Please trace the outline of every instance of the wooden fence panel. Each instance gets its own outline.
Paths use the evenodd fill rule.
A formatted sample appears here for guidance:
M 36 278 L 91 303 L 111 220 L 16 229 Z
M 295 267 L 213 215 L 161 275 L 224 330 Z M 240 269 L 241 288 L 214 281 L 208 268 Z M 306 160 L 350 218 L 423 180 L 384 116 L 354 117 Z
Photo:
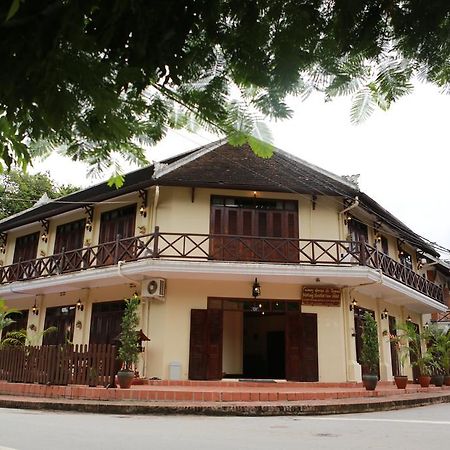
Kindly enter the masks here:
M 108 344 L 101 345 L 73 345 L 57 346 L 53 345 L 37 347 L 6 347 L 0 350 L 0 379 L 13 382 L 65 385 L 69 384 L 106 385 L 114 386 L 115 375 L 116 347 Z

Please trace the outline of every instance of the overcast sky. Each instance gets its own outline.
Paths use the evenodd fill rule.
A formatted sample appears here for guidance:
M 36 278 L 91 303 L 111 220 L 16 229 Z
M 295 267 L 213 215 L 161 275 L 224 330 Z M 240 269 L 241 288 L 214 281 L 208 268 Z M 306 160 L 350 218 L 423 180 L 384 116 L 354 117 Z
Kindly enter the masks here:
M 289 105 L 296 111 L 292 119 L 270 124 L 276 146 L 312 163 L 339 175 L 360 173 L 359 184 L 361 189 L 419 234 L 450 249 L 450 203 L 449 199 L 450 175 L 450 154 L 448 150 L 448 112 L 450 108 L 450 96 L 442 95 L 434 86 L 418 84 L 413 94 L 402 99 L 387 112 L 376 111 L 365 123 L 356 126 L 350 123 L 350 98 L 341 98 L 325 103 L 320 95 L 314 95 L 305 101 L 290 98 Z M 148 152 L 149 159 L 159 160 L 210 142 L 215 138 L 200 129 L 194 134 L 179 131 L 171 132 L 159 145 Z M 86 180 L 86 168 L 81 164 L 76 164 L 56 156 L 36 165 L 33 170 L 48 170 L 53 178 L 60 183 L 69 183 L 85 186 L 98 183 L 99 179 Z M 450 258 L 450 255 L 441 254 L 445 258 Z

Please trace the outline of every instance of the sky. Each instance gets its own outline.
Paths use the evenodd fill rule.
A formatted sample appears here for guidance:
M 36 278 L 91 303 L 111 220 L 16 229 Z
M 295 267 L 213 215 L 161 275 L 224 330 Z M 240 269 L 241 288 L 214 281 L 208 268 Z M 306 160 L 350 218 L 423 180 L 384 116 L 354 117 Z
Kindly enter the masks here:
M 450 109 L 450 97 L 439 93 L 438 88 L 427 84 L 417 84 L 413 93 L 393 104 L 388 112 L 377 111 L 364 123 L 354 126 L 350 121 L 351 97 L 338 98 L 326 103 L 320 94 L 314 94 L 304 101 L 297 98 L 289 98 L 288 103 L 295 113 L 291 119 L 268 123 L 272 132 L 274 145 L 320 167 L 339 175 L 360 174 L 359 188 L 379 203 L 417 233 L 445 247 L 450 250 L 450 154 L 447 141 L 448 113 Z M 147 151 L 148 159 L 157 161 L 213 141 L 217 138 L 201 129 L 193 133 L 177 130 L 170 132 L 162 142 Z M 52 178 L 59 183 L 69 183 L 82 186 L 99 183 L 101 179 L 86 179 L 86 166 L 55 155 L 34 167 L 31 171 L 49 171 Z M 440 252 L 443 258 L 449 259 L 450 255 Z M 137 168 L 129 165 L 129 171 Z

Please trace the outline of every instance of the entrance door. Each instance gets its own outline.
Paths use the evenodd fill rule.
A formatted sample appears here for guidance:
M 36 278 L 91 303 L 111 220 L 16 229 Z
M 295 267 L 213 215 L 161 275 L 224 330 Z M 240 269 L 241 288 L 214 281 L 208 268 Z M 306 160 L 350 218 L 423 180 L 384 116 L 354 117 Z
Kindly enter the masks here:
M 191 312 L 190 341 L 189 372 L 189 379 L 196 380 L 213 380 L 222 378 L 222 352 L 223 330 L 223 314 L 222 310 L 214 309 L 199 310 L 194 308 Z
M 296 313 L 292 314 L 286 314 L 286 379 L 294 381 L 318 381 L 318 357 L 317 334 L 317 314 Z

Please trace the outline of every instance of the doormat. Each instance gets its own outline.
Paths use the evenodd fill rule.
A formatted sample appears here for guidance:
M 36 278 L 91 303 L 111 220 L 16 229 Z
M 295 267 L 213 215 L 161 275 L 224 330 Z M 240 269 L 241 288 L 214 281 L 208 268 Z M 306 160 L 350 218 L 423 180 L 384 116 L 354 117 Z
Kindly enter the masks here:
M 237 381 L 242 382 L 249 382 L 266 383 L 276 383 L 276 381 L 272 379 L 255 379 L 250 378 L 246 379 L 240 379 Z

